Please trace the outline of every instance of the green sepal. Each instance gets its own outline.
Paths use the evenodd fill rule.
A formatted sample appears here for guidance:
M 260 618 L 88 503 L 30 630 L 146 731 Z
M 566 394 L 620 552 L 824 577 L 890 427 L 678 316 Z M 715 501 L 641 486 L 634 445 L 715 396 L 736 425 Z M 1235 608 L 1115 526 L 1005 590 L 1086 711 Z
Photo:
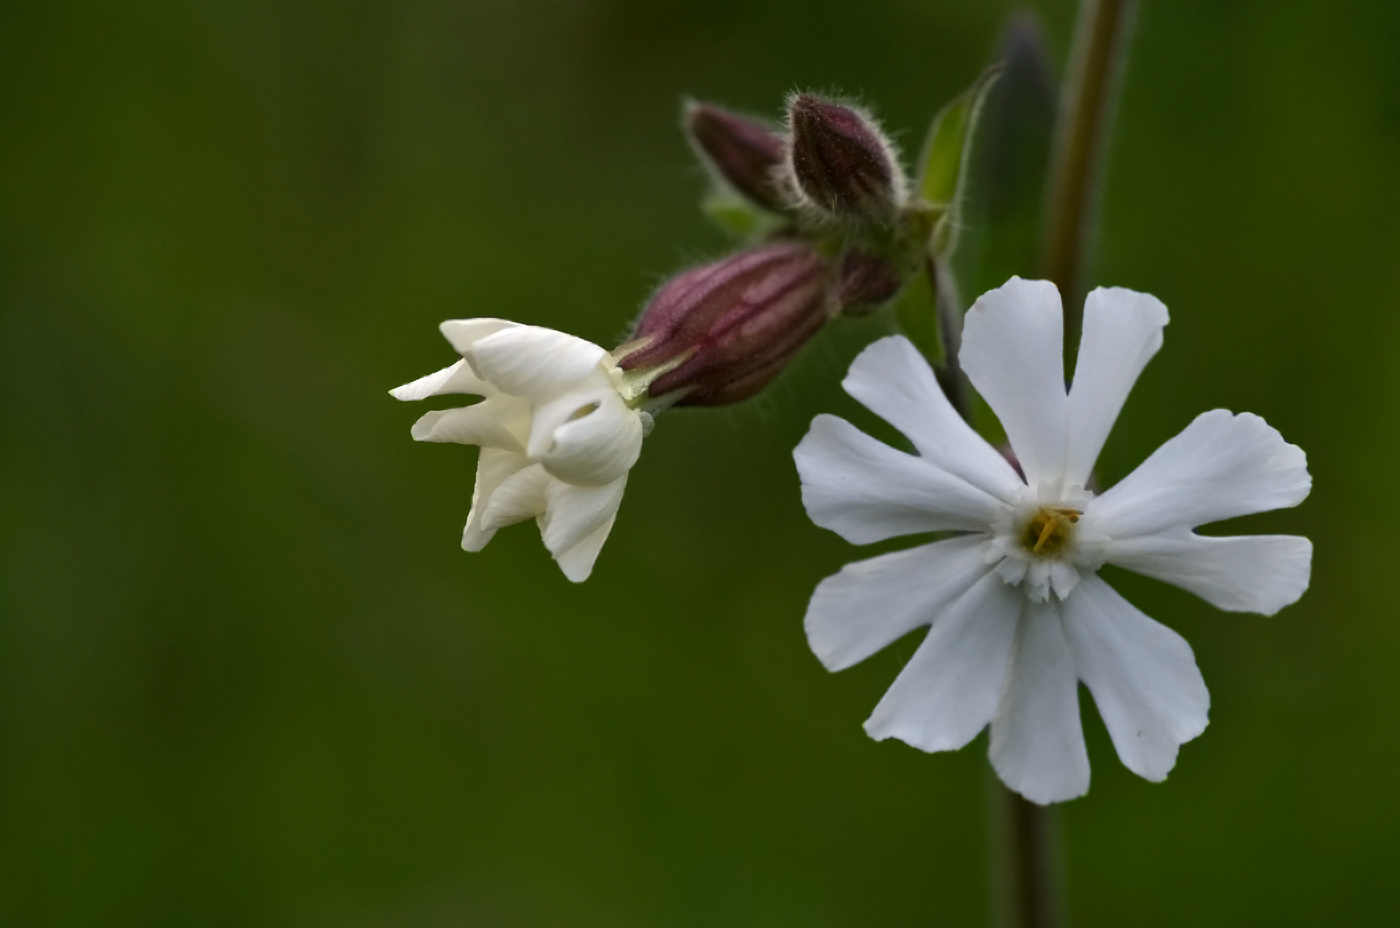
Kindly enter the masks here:
M 988 67 L 970 87 L 941 110 L 931 124 L 919 161 L 919 172 L 915 188 L 920 208 L 927 211 L 932 218 L 928 247 L 932 256 L 947 257 L 953 253 L 960 221 L 960 206 L 965 194 L 976 127 L 985 99 L 1000 75 L 1003 66 L 999 63 Z
M 781 223 L 778 218 L 753 205 L 738 195 L 725 191 L 716 191 L 702 201 L 701 208 L 708 218 L 729 235 L 743 241 L 755 240 L 770 232 Z

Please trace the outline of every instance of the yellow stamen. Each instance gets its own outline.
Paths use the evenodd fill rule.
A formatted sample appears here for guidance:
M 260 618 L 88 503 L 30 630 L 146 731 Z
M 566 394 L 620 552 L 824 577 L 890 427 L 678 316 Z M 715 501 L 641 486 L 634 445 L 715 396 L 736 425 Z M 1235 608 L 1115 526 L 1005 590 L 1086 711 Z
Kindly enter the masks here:
M 1056 506 L 1043 506 L 1034 513 L 1026 523 L 1021 535 L 1023 545 L 1031 554 L 1039 556 L 1055 556 L 1071 541 L 1072 533 L 1071 526 L 1078 522 L 1083 512 L 1072 508 Z

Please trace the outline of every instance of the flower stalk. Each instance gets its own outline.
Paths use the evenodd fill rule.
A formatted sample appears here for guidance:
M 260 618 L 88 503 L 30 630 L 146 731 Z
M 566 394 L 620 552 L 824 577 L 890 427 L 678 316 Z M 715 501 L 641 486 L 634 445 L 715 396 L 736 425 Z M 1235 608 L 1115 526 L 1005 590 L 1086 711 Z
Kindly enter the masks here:
M 1135 8 L 1135 0 L 1085 0 L 1081 8 L 1064 88 L 1050 171 L 1041 263 L 1041 277 L 1057 283 L 1066 311 L 1066 344 L 1078 344 L 1084 288 L 1082 279 L 1087 252 L 1091 243 L 1106 144 Z
M 1078 345 L 1083 322 L 1083 273 L 1092 236 L 1109 127 L 1126 53 L 1136 0 L 1085 0 L 1081 6 L 1064 87 L 1049 177 L 1041 260 L 1041 275 L 1058 286 L 1064 309 L 1065 346 Z M 1057 834 L 1048 809 L 1031 802 L 997 782 L 991 787 L 1001 796 L 1003 838 L 998 886 L 1004 900 L 997 921 L 1007 928 L 1054 928 L 1061 923 L 1062 885 L 1054 864 Z
M 1051 809 L 1036 805 L 1003 785 L 993 776 L 990 784 L 997 826 L 1003 837 L 996 851 L 995 865 L 998 871 L 996 923 L 1003 926 L 1050 928 L 1061 923 L 1059 912 L 1062 896 L 1056 859 L 1055 823 Z
M 925 271 L 935 298 L 935 308 L 938 333 L 944 349 L 943 361 L 936 370 L 936 376 L 954 408 L 965 421 L 972 425 L 973 417 L 972 394 L 958 360 L 961 345 L 963 313 L 955 277 L 947 257 L 928 256 L 925 260 Z

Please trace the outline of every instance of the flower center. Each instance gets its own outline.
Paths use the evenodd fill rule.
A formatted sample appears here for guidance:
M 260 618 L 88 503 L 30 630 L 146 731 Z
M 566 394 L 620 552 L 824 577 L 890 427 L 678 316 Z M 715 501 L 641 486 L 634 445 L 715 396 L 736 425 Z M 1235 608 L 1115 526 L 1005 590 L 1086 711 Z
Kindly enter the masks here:
M 1082 514 L 1080 510 L 1056 506 L 1041 506 L 1032 514 L 1019 535 L 1021 546 L 1033 557 L 1054 557 L 1064 550 L 1073 538 L 1073 528 Z

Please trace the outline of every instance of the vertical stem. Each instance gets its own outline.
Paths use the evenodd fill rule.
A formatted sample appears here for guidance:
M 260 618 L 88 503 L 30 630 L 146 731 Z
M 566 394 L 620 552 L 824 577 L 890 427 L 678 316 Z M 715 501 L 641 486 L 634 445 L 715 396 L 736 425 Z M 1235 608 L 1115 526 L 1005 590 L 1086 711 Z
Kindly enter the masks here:
M 993 888 L 996 893 L 995 923 L 1002 928 L 1054 928 L 1061 923 L 1055 831 L 1050 811 L 1034 804 L 1004 787 L 992 774 L 994 819 L 1003 841 L 994 850 L 1000 880 Z
M 1084 256 L 1091 242 L 1106 139 L 1136 0 L 1083 0 L 1063 94 L 1049 181 L 1041 273 L 1058 286 L 1065 311 L 1065 347 L 1078 345 L 1082 322 Z M 1056 865 L 1056 835 L 1049 812 L 996 783 L 1003 836 L 1000 923 L 1009 928 L 1057 928 L 1062 903 Z
M 1083 0 L 1064 88 L 1051 168 L 1041 262 L 1041 274 L 1058 285 L 1066 312 L 1065 343 L 1067 347 L 1078 343 L 1082 315 L 1084 258 L 1091 242 L 1104 150 L 1136 0 Z
M 938 331 L 944 354 L 943 364 L 935 371 L 939 382 L 953 407 L 966 422 L 973 424 L 972 392 L 959 363 L 963 314 L 956 281 L 946 259 L 926 255 L 925 268 L 934 296 Z

